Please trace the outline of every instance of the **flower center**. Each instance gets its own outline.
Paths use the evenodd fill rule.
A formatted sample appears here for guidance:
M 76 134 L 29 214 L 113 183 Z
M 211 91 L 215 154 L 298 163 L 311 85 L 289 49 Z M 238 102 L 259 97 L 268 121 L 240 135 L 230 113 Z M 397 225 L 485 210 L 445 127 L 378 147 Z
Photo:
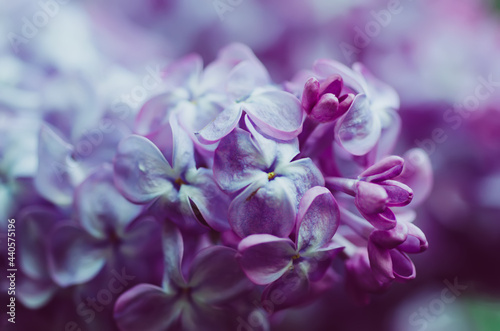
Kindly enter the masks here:
M 300 254 L 295 254 L 297 255 L 292 256 L 292 260 L 296 260 L 300 258 Z
M 268 180 L 273 180 L 276 176 L 277 175 L 273 172 L 269 172 L 271 173 L 268 173 Z
M 183 185 L 184 184 L 186 184 L 186 182 L 184 182 L 182 178 L 178 177 L 180 178 L 178 178 L 175 180 L 175 184 L 179 186 L 179 187 Z

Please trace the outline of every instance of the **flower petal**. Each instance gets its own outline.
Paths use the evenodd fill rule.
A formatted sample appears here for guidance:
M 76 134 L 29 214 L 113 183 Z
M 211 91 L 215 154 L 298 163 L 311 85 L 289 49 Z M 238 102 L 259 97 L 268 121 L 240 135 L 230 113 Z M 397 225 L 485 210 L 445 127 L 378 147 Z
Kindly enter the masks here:
M 72 225 L 62 225 L 55 229 L 51 236 L 51 240 L 49 245 L 51 273 L 55 282 L 63 287 L 87 282 L 96 276 L 106 263 L 105 252 L 105 248 L 100 241 L 92 237 L 80 228 Z
M 275 304 L 273 312 L 307 303 L 307 299 L 310 293 L 310 283 L 306 274 L 299 268 L 294 268 L 285 273 L 281 278 L 267 286 L 262 294 L 262 301 L 264 302 L 273 298 L 280 294 L 284 297 L 280 302 Z
M 402 252 L 397 249 L 394 249 L 390 251 L 393 267 L 393 272 L 396 280 L 403 281 L 407 281 L 416 278 L 416 270 L 414 264 L 406 254 Z
M 370 182 L 378 182 L 393 178 L 401 174 L 404 164 L 404 159 L 398 156 L 393 155 L 384 158 L 368 168 L 361 173 L 357 178 Z
M 370 263 L 371 268 L 373 271 L 376 279 L 383 282 L 387 280 L 394 279 L 393 262 L 392 264 L 391 250 L 381 247 L 369 241 L 367 246 Z
M 266 91 L 259 93 L 255 93 L 243 103 L 243 108 L 258 127 L 266 134 L 276 139 L 289 140 L 298 136 L 302 130 L 303 113 L 300 101 L 293 95 L 287 92 L 281 91 Z
M 215 152 L 213 171 L 216 180 L 221 189 L 227 192 L 235 192 L 255 181 L 257 177 L 262 175 L 269 166 L 262 156 L 261 152 L 252 139 L 249 133 L 241 129 L 236 129 L 221 141 Z
M 170 191 L 174 188 L 171 181 L 174 176 L 172 169 L 158 148 L 150 141 L 146 138 L 135 135 L 131 135 L 120 142 L 114 164 L 114 175 L 115 183 L 122 194 L 129 200 L 135 203 L 145 203 L 154 199 L 161 195 Z
M 317 102 L 319 98 L 319 92 L 320 86 L 319 82 L 316 78 L 312 77 L 306 81 L 303 92 L 302 96 L 302 100 L 301 104 L 303 108 L 306 112 L 308 114 L 310 114 L 312 109 Z
M 129 290 L 120 296 L 115 304 L 114 311 L 114 318 L 118 326 L 121 331 L 134 331 L 138 330 L 151 331 L 160 331 L 167 330 L 176 320 L 179 316 L 182 310 L 181 306 L 176 304 L 176 299 L 166 293 L 159 287 L 148 284 L 139 284 Z
M 281 177 L 277 177 L 269 182 L 267 176 L 249 186 L 233 200 L 229 208 L 229 220 L 233 230 L 241 237 L 245 237 L 252 234 L 265 233 L 275 235 L 279 237 L 285 237 L 289 235 L 293 229 L 296 212 L 296 199 L 288 179 Z
M 207 222 L 209 226 L 219 232 L 230 230 L 227 212 L 230 204 L 230 200 L 228 196 L 220 190 L 214 180 L 212 170 L 202 168 L 188 172 L 186 179 L 191 183 L 178 193 L 187 195 L 189 199 L 193 202 L 203 218 L 203 220 Z
M 141 207 L 131 203 L 120 194 L 115 187 L 113 181 L 113 173 L 110 165 L 105 164 L 89 176 L 77 189 L 75 196 L 75 207 L 79 216 L 79 222 L 87 231 L 95 237 L 104 238 L 108 235 L 107 231 L 112 229 L 117 230 L 118 233 L 122 233 L 127 224 L 135 218 L 141 210 Z
M 259 61 L 242 61 L 232 69 L 227 79 L 226 86 L 226 91 L 230 99 L 236 101 L 246 98 L 258 87 L 262 87 L 270 83 L 270 77 L 265 67 Z
M 344 116 L 337 123 L 336 129 L 339 141 L 346 151 L 354 155 L 363 155 L 371 151 L 378 141 L 381 133 L 381 124 L 379 119 L 370 107 L 367 97 L 363 94 L 359 94 L 355 98 L 350 108 Z
M 297 217 L 297 249 L 300 251 L 314 251 L 329 242 L 335 233 L 339 225 L 340 212 L 336 201 L 330 191 L 323 187 L 317 186 L 308 190 L 303 196 L 299 205 Z
M 247 277 L 253 282 L 260 285 L 268 284 L 276 280 L 284 274 L 292 264 L 292 257 L 297 254 L 294 243 L 289 238 L 279 238 L 271 235 L 263 234 L 259 234 L 249 236 L 243 239 L 238 246 L 238 249 L 241 254 L 240 263 Z
M 38 169 L 35 178 L 35 184 L 36 188 L 41 195 L 48 200 L 58 205 L 69 205 L 72 201 L 73 193 L 73 189 L 84 177 L 83 172 L 79 164 L 70 158 L 74 148 L 65 141 L 47 125 L 42 125 L 39 135 L 38 154 Z
M 176 288 L 185 285 L 186 282 L 181 271 L 181 263 L 184 251 L 183 239 L 179 229 L 169 222 L 165 222 L 163 231 L 162 240 L 164 259 L 165 275 L 164 273 L 163 287 L 167 293 L 171 294 L 176 292 Z
M 213 246 L 205 249 L 199 252 L 194 259 L 191 265 L 190 279 L 188 284 L 192 289 L 192 295 L 198 300 L 208 304 L 222 304 L 227 303 L 252 288 L 252 284 L 247 279 L 236 259 L 237 251 L 231 248 L 219 246 Z
M 387 180 L 378 184 L 383 187 L 386 191 L 388 195 L 388 199 L 387 204 L 389 206 L 406 206 L 412 201 L 413 197 L 413 192 L 411 188 L 404 184 L 400 182 L 392 180 Z
M 217 142 L 229 134 L 237 125 L 241 117 L 242 113 L 242 109 L 240 104 L 232 104 L 221 112 L 217 117 L 206 126 L 198 132 L 198 137 L 201 142 L 207 144 L 211 144 Z

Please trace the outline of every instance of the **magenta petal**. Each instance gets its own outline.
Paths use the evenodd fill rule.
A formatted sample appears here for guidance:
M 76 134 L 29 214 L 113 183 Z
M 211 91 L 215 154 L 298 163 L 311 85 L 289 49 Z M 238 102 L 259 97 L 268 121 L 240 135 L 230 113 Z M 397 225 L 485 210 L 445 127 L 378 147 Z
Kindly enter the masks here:
M 356 191 L 355 202 L 358 209 L 362 212 L 368 214 L 373 214 L 382 212 L 386 209 L 386 205 L 388 201 L 388 195 L 386 191 L 382 186 L 375 184 L 363 181 L 358 181 L 355 186 Z
M 236 258 L 237 251 L 231 248 L 219 246 L 213 246 L 205 249 L 198 253 L 191 265 L 191 274 L 188 284 L 192 289 L 192 295 L 198 300 L 207 304 L 224 304 L 239 296 L 243 293 L 251 289 L 252 285 L 246 277 L 239 264 Z
M 397 223 L 395 215 L 390 208 L 386 208 L 383 212 L 378 213 L 370 214 L 365 213 L 360 210 L 360 212 L 366 220 L 368 220 L 375 228 L 383 230 L 387 230 L 391 229 L 395 227 Z
M 142 136 L 132 135 L 121 141 L 118 147 L 118 151 L 114 161 L 115 183 L 122 194 L 129 200 L 135 203 L 144 203 L 152 200 L 159 196 L 172 190 L 173 186 L 170 180 L 174 177 L 173 171 L 165 158 L 157 147 L 150 141 Z
M 339 225 L 340 214 L 337 202 L 329 190 L 323 187 L 317 186 L 308 190 L 303 196 L 299 205 L 297 217 L 297 247 L 299 251 L 313 251 L 321 247 L 329 242 L 335 233 Z
M 100 241 L 92 237 L 80 228 L 70 225 L 64 225 L 55 229 L 51 236 L 49 248 L 51 261 L 51 270 L 54 281 L 62 287 L 84 283 L 95 277 L 102 268 L 106 262 L 105 253 L 105 248 Z
M 295 306 L 301 305 L 307 303 L 310 292 L 310 283 L 306 274 L 299 268 L 294 268 L 285 273 L 281 278 L 267 286 L 262 294 L 262 301 L 270 300 L 280 294 L 281 294 L 283 299 L 276 303 L 274 307 L 274 311 L 271 311 L 270 313 Z
M 392 180 L 387 180 L 378 184 L 383 187 L 386 191 L 388 195 L 388 199 L 387 204 L 389 206 L 406 206 L 412 201 L 413 197 L 413 191 L 406 185 L 400 182 Z
M 213 172 L 216 179 L 222 190 L 229 192 L 235 192 L 255 181 L 256 177 L 263 174 L 263 170 L 267 169 L 272 164 L 267 164 L 261 154 L 260 150 L 255 144 L 251 138 L 250 133 L 240 129 L 235 129 L 232 133 L 226 136 L 219 144 L 215 152 Z
M 313 119 L 321 123 L 324 123 L 333 121 L 342 115 L 339 111 L 339 101 L 335 95 L 329 93 L 327 94 L 323 94 L 316 105 L 313 108 L 310 115 Z
M 118 326 L 121 331 L 135 331 L 139 330 L 150 331 L 158 331 L 167 330 L 175 321 L 179 316 L 181 312 L 181 306 L 176 304 L 176 299 L 168 295 L 160 288 L 156 286 L 147 284 L 139 284 L 126 292 L 119 297 L 115 304 L 114 311 L 114 318 Z
M 391 279 L 394 279 L 393 266 L 391 254 L 389 249 L 383 248 L 369 241 L 367 246 L 370 263 L 371 268 L 373 271 L 375 276 L 378 280 L 383 281 Z
M 399 175 L 403 171 L 404 159 L 398 156 L 393 155 L 384 158 L 362 172 L 358 177 L 359 178 L 369 182 L 378 182 L 393 178 Z
M 396 226 L 392 229 L 388 230 L 376 230 L 372 232 L 369 239 L 379 246 L 388 249 L 392 249 L 402 244 L 407 240 L 408 232 L 408 228 L 404 222 L 397 222 Z
M 381 133 L 381 124 L 379 118 L 370 108 L 368 98 L 363 94 L 358 94 L 355 98 L 350 108 L 343 118 L 339 119 L 336 129 L 339 141 L 346 151 L 354 155 L 363 155 L 371 151 L 378 141 Z
M 303 109 L 307 112 L 305 113 L 310 114 L 312 109 L 317 102 L 319 98 L 319 92 L 320 86 L 319 82 L 316 78 L 312 77 L 307 80 L 305 84 L 304 89 L 302 96 L 302 102 L 301 102 Z
M 298 136 L 302 130 L 303 112 L 299 100 L 293 95 L 287 92 L 281 91 L 268 91 L 254 94 L 243 103 L 243 108 L 248 114 L 254 123 L 266 134 L 274 138 L 284 140 L 289 140 Z
M 118 192 L 113 183 L 113 174 L 111 166 L 107 164 L 99 168 L 84 181 L 78 188 L 75 195 L 75 207 L 78 213 L 80 224 L 92 235 L 99 238 L 106 238 L 108 229 L 116 229 L 121 233 L 129 222 L 133 220 L 141 211 L 141 207 L 133 204 L 128 201 Z
M 242 113 L 241 104 L 233 104 L 225 109 L 212 121 L 208 125 L 198 132 L 198 137 L 201 142 L 207 144 L 211 144 L 216 142 L 220 140 L 231 132 L 237 125 L 241 117 Z
M 229 220 L 233 230 L 236 233 L 241 237 L 245 237 L 252 234 L 266 233 L 281 237 L 285 237 L 289 235 L 293 229 L 296 213 L 296 207 L 295 197 L 289 182 L 285 177 L 277 177 L 268 182 L 267 175 L 249 186 L 233 200 L 229 208 Z
M 416 278 L 416 272 L 414 264 L 406 254 L 396 249 L 390 251 L 393 267 L 393 272 L 395 279 L 403 282 L 409 280 Z
M 338 96 L 339 96 L 343 87 L 343 81 L 341 76 L 339 75 L 332 75 L 328 77 L 321 83 L 321 87 L 320 94 L 332 94 Z
M 296 255 L 295 245 L 289 238 L 279 238 L 271 235 L 263 234 L 249 236 L 243 239 L 238 246 L 238 249 L 241 254 L 240 263 L 247 277 L 255 283 L 261 285 L 268 284 L 276 280 L 284 274 L 292 265 L 292 257 Z
M 408 230 L 408 235 L 406 241 L 397 247 L 400 250 L 407 253 L 420 253 L 424 251 L 428 248 L 428 243 L 425 235 L 418 227 L 411 223 L 406 223 Z

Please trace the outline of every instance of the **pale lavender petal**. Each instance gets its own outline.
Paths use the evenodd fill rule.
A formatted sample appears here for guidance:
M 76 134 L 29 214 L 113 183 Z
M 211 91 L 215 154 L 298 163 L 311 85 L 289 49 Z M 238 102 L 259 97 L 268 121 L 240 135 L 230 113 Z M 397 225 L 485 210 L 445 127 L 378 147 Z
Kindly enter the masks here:
M 57 221 L 61 220 L 61 216 L 56 211 L 49 208 L 41 207 L 29 207 L 22 212 L 19 216 L 18 224 L 16 224 L 18 236 L 22 238 L 17 244 L 17 252 L 19 255 L 19 266 L 22 270 L 24 274 L 31 278 L 39 280 L 40 279 L 49 278 L 49 270 L 46 252 L 49 241 L 47 237 Z
M 293 229 L 296 213 L 296 198 L 293 191 L 290 187 L 290 182 L 282 177 L 277 177 L 267 183 L 268 179 L 266 177 L 249 186 L 232 201 L 229 210 L 229 219 L 232 229 L 241 237 L 245 237 L 252 234 L 265 233 L 275 235 L 279 237 L 285 237 L 289 235 Z
M 111 166 L 107 164 L 99 168 L 86 179 L 77 189 L 75 196 L 75 207 L 79 217 L 78 220 L 82 227 L 95 237 L 101 238 L 105 238 L 110 230 L 116 231 L 122 233 L 127 224 L 135 218 L 141 210 L 141 207 L 131 203 L 120 194 L 115 187 L 113 181 L 113 172 Z
M 58 205 L 69 205 L 72 201 L 73 189 L 84 177 L 83 172 L 79 164 L 71 158 L 73 147 L 65 141 L 47 125 L 42 125 L 39 135 L 38 150 L 38 169 L 35 178 L 35 186 L 38 192 L 46 199 Z
M 212 170 L 201 168 L 200 169 L 190 171 L 186 174 L 186 178 L 190 185 L 183 186 L 179 193 L 181 201 L 183 199 L 181 195 L 186 195 L 193 202 L 200 213 L 204 221 L 212 228 L 219 232 L 230 230 L 227 213 L 230 202 L 229 197 L 220 190 L 214 180 Z
M 338 61 L 327 59 L 320 59 L 315 62 L 313 66 L 314 72 L 324 78 L 329 77 L 333 75 L 339 75 L 342 77 L 344 84 L 348 86 L 358 93 L 366 93 L 366 86 L 363 79 L 359 74 Z
M 106 263 L 106 246 L 100 241 L 92 237 L 81 228 L 70 225 L 62 225 L 54 230 L 51 236 L 51 240 L 49 245 L 51 273 L 53 278 L 56 283 L 63 287 L 84 283 L 94 278 Z
M 300 199 L 307 190 L 315 186 L 325 186 L 325 181 L 321 172 L 312 161 L 309 157 L 304 159 L 300 159 L 276 168 L 275 172 L 285 178 L 294 189 L 297 208 Z
M 314 251 L 326 244 L 331 240 L 339 225 L 340 214 L 337 202 L 329 190 L 323 187 L 317 186 L 308 190 L 303 196 L 299 205 L 297 217 L 297 249 L 300 251 Z
M 237 125 L 241 117 L 242 113 L 242 108 L 240 104 L 232 104 L 232 105 L 223 110 L 218 116 L 205 127 L 198 132 L 198 137 L 201 142 L 207 144 L 211 144 L 217 142 L 229 134 Z
M 190 277 L 188 284 L 192 290 L 192 295 L 199 301 L 209 304 L 224 304 L 241 295 L 252 288 L 252 285 L 246 277 L 239 264 L 236 258 L 238 252 L 231 248 L 219 246 L 213 246 L 205 249 L 199 252 L 192 262 Z
M 183 286 L 186 282 L 181 271 L 181 264 L 184 251 L 183 238 L 178 228 L 170 222 L 165 222 L 162 237 L 165 273 L 163 283 L 163 287 L 167 293 L 171 294 L 176 292 L 176 288 Z
M 221 189 L 227 192 L 235 192 L 255 181 L 259 176 L 266 175 L 264 171 L 270 166 L 262 156 L 260 149 L 256 146 L 249 133 L 241 129 L 235 129 L 232 133 L 225 137 L 219 144 L 215 152 L 213 171 L 216 180 Z
M 273 165 L 288 164 L 295 156 L 299 154 L 299 142 L 297 138 L 289 140 L 277 140 L 266 135 L 252 122 L 248 115 L 245 115 L 245 124 L 257 146 L 265 163 L 267 168 L 271 168 Z
M 171 164 L 173 169 L 176 174 L 181 174 L 190 169 L 195 168 L 194 151 L 194 146 L 192 141 L 190 137 L 182 126 L 180 125 L 176 116 L 172 115 L 169 122 L 171 127 L 173 139 L 173 145 L 172 162 Z
M 139 330 L 150 331 L 163 331 L 168 329 L 179 317 L 182 310 L 181 306 L 175 303 L 177 300 L 173 297 L 168 295 L 159 287 L 148 284 L 139 284 L 121 295 L 116 302 L 114 308 L 114 318 L 118 326 L 121 331 L 135 331 Z
M 147 135 L 153 132 L 160 130 L 163 125 L 165 125 L 169 117 L 170 111 L 178 100 L 170 93 L 164 93 L 153 97 L 146 102 L 142 107 L 134 121 L 134 132 L 140 135 Z
M 266 92 L 256 93 L 243 103 L 243 108 L 248 114 L 254 123 L 266 134 L 276 139 L 289 140 L 298 136 L 302 130 L 303 112 L 300 102 L 295 96 L 287 92 L 281 91 L 264 91 Z
M 226 84 L 226 91 L 230 99 L 235 101 L 239 101 L 248 97 L 255 89 L 269 84 L 271 80 L 265 67 L 260 62 L 254 61 L 242 61 L 233 68 L 228 77 Z
M 200 55 L 196 54 L 190 54 L 185 56 L 179 60 L 169 64 L 167 68 L 163 72 L 163 77 L 167 88 L 173 89 L 181 87 L 186 89 L 191 90 L 196 87 L 199 82 L 200 76 L 203 69 L 203 61 Z
M 280 277 L 291 267 L 293 262 L 292 257 L 297 254 L 294 243 L 289 238 L 279 238 L 271 235 L 263 234 L 258 234 L 249 236 L 243 239 L 238 246 L 238 249 L 241 254 L 240 261 L 242 267 L 245 273 L 250 280 L 257 284 L 262 285 L 268 284 L 276 280 Z
M 150 141 L 142 136 L 132 135 L 120 141 L 114 163 L 114 174 L 115 184 L 123 195 L 129 200 L 135 203 L 145 203 L 154 199 L 174 189 L 171 180 L 175 176 L 169 164 L 158 148 Z
M 358 94 L 355 98 L 350 108 L 343 118 L 339 119 L 336 129 L 339 141 L 346 151 L 354 155 L 363 155 L 371 151 L 378 141 L 381 133 L 381 124 L 378 117 L 370 108 L 369 102 L 365 94 Z

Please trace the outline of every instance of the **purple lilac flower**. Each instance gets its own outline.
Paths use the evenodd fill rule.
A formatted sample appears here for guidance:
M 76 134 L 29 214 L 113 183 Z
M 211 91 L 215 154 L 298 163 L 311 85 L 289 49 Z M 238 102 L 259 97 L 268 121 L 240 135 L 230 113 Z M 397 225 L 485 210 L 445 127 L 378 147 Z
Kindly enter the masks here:
M 165 273 L 162 287 L 155 286 L 148 284 L 139 284 L 122 295 L 116 303 L 114 315 L 120 330 L 174 330 L 178 329 L 189 330 L 197 329 L 201 326 L 211 330 L 229 330 L 235 327 L 236 320 L 227 317 L 235 313 L 234 308 L 225 304 L 233 301 L 251 288 L 250 283 L 241 270 L 236 259 L 236 251 L 228 247 L 215 246 L 207 248 L 198 252 L 190 264 L 190 268 L 185 275 L 181 270 L 184 248 L 182 236 L 178 229 L 172 225 L 166 224 L 163 234 L 163 240 L 165 267 Z
M 313 283 L 321 280 L 327 271 L 338 248 L 331 240 L 339 224 L 340 215 L 335 199 L 327 189 L 318 186 L 312 188 L 305 193 L 301 200 L 296 221 L 295 237 L 294 241 L 287 238 L 281 238 L 266 234 L 257 234 L 248 236 L 240 242 L 238 249 L 241 254 L 240 263 L 247 276 L 255 283 L 261 285 L 271 284 L 263 291 L 263 300 L 267 300 L 274 291 L 285 293 L 285 299 L 280 304 L 280 309 L 302 304 L 307 301 L 312 291 Z
M 245 120 L 248 131 L 237 128 L 221 140 L 215 152 L 214 165 L 214 176 L 221 189 L 230 194 L 239 193 L 233 200 L 229 208 L 229 220 L 232 228 L 239 236 L 243 237 L 257 233 L 266 233 L 282 237 L 288 236 L 292 231 L 299 201 L 305 191 L 311 187 L 324 184 L 323 178 L 319 170 L 309 158 L 292 161 L 299 152 L 297 138 L 290 141 L 278 141 L 271 138 L 267 138 L 255 128 L 248 116 Z

